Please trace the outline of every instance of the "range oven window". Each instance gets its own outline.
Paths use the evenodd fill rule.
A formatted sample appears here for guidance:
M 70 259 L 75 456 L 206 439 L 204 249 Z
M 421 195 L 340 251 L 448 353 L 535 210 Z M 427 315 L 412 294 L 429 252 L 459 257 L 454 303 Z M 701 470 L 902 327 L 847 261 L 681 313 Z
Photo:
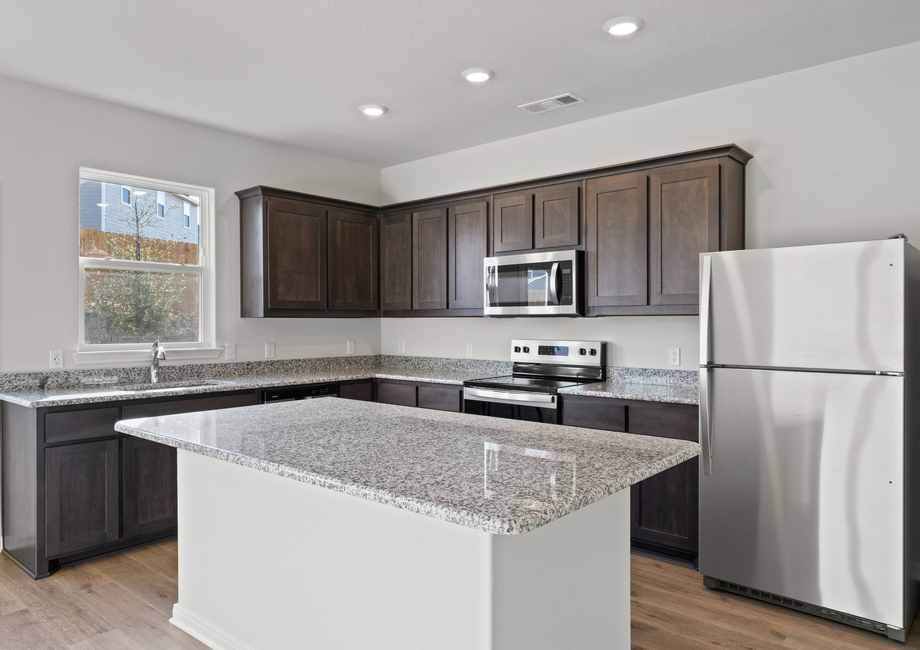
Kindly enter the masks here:
M 543 408 L 531 406 L 524 406 L 507 404 L 495 402 L 475 401 L 467 399 L 464 403 L 464 412 L 473 414 L 480 415 L 553 424 L 557 423 L 557 410 L 553 408 Z

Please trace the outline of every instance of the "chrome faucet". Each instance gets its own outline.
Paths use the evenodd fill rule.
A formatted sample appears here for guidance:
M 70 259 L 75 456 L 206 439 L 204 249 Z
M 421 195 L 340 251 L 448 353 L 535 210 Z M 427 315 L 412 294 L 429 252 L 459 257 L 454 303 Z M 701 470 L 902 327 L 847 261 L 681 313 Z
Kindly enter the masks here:
M 152 347 L 152 357 L 150 370 L 151 374 L 151 383 L 158 383 L 159 375 L 159 361 L 166 359 L 165 349 L 160 346 L 159 340 L 156 340 Z

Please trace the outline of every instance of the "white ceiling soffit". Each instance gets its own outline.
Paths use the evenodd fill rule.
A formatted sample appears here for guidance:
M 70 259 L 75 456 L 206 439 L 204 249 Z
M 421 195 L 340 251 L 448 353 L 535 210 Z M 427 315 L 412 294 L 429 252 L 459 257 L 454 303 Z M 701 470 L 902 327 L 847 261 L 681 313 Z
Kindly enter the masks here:
M 920 0 L 541 0 L 466 0 L 459 2 L 420 0 L 282 0 L 258 3 L 247 0 L 80 0 L 1 0 L 0 5 L 0 74 L 380 167 L 384 167 L 920 40 Z M 570 92 L 588 101 L 563 110 L 531 115 L 517 108 L 522 104 Z M 645 25 L 634 35 L 618 39 L 603 33 L 601 25 L 620 14 L 641 17 Z M 495 78 L 479 86 L 463 80 L 459 73 L 473 66 L 495 70 Z M 377 119 L 362 115 L 357 107 L 370 103 L 386 105 L 390 111 Z

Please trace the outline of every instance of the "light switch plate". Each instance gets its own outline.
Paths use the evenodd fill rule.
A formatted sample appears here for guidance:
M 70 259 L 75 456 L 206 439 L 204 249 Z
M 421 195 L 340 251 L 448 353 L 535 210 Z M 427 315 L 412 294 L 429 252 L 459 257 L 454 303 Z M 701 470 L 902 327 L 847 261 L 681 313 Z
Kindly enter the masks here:
M 265 359 L 275 359 L 275 342 L 265 342 Z
M 63 350 L 50 350 L 50 367 L 54 369 L 57 368 L 64 368 Z
M 680 366 L 680 348 L 669 348 L 669 364 L 671 365 Z
M 405 341 L 403 340 L 399 340 L 398 343 L 398 353 L 403 354 L 405 353 Z
M 225 346 L 225 360 L 236 360 L 236 345 L 233 343 L 226 343 Z
M 346 343 L 346 353 L 349 354 L 355 354 L 355 341 L 353 340 L 347 340 Z

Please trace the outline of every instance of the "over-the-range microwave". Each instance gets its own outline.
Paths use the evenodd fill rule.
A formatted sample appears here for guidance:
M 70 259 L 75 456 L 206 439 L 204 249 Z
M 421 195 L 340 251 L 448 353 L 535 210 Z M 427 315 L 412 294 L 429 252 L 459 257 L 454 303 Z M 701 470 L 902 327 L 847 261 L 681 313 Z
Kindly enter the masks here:
M 484 258 L 484 315 L 489 316 L 578 316 L 582 314 L 581 301 L 583 274 L 583 252 L 575 250 L 568 250 Z

